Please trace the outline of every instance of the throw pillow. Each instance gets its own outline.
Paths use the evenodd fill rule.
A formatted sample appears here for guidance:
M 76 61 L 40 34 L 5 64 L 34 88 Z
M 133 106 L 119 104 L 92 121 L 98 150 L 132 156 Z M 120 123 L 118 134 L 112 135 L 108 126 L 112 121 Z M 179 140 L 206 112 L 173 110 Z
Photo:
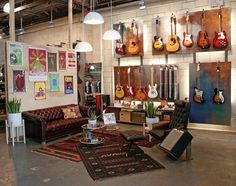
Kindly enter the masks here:
M 64 108 L 62 110 L 64 115 L 64 119 L 76 118 L 81 117 L 82 117 L 79 110 L 78 106 L 72 106 L 74 107 L 70 107 Z

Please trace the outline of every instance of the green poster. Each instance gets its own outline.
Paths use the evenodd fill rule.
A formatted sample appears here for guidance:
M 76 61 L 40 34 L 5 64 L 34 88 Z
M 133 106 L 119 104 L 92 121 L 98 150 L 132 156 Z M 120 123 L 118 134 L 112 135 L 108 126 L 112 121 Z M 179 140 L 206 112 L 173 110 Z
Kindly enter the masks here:
M 22 66 L 23 64 L 23 48 L 21 44 L 19 43 L 9 43 L 9 64 L 12 66 Z

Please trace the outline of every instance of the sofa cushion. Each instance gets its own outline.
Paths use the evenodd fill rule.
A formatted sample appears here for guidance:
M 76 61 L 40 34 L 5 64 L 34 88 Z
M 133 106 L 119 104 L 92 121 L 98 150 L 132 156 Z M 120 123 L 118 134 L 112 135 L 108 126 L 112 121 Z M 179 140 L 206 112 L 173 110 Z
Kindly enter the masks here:
M 72 107 L 62 108 L 62 110 L 64 115 L 64 119 L 76 118 L 81 117 L 83 116 L 80 114 L 79 107 L 77 106 L 70 106 Z

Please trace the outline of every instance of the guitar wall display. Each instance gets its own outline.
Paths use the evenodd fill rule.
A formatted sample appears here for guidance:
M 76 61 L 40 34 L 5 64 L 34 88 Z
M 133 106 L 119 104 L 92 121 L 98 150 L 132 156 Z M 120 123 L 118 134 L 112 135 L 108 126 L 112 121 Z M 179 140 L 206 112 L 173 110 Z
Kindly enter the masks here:
M 130 22 L 124 22 L 116 24 L 113 25 L 113 28 L 118 31 L 121 35 L 121 39 L 116 41 L 115 49 L 115 57 L 121 58 L 122 57 L 123 57 L 144 56 L 143 45 L 143 21 L 134 19 Z
M 173 15 L 176 18 L 176 26 L 173 25 L 175 18 L 174 20 L 172 13 L 170 16 L 160 17 L 158 19 L 158 23 L 162 23 L 157 25 L 157 20 L 155 17 L 152 21 L 152 37 L 153 38 L 157 35 L 162 37 L 164 39 L 162 41 L 164 46 L 167 46 L 162 50 L 157 50 L 152 46 L 152 54 L 155 55 L 159 55 L 175 53 L 188 53 L 203 52 L 227 50 L 231 50 L 231 23 L 231 8 L 220 8 L 218 9 L 208 10 L 204 10 L 196 12 L 188 12 L 184 14 Z M 173 36 L 179 37 L 179 46 L 180 46 L 178 50 L 174 50 L 169 47 L 176 43 Z M 172 24 L 169 23 L 172 17 Z M 176 49 L 178 45 L 175 45 L 174 49 Z M 174 31 L 175 26 L 176 28 L 176 34 Z M 153 40 L 152 38 L 152 44 L 153 46 Z

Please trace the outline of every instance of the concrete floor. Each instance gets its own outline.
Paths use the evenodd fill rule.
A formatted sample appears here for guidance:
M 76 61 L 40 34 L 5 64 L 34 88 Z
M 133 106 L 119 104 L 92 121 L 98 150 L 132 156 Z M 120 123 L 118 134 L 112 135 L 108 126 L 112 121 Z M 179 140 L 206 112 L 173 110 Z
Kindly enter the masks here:
M 152 148 L 143 148 L 145 152 L 165 166 L 165 169 L 125 176 L 111 178 L 100 181 L 93 181 L 87 172 L 82 162 L 77 163 L 66 160 L 59 159 L 31 152 L 31 150 L 42 145 L 31 141 L 27 141 L 27 144 L 19 143 L 13 148 L 11 145 L 6 145 L 4 133 L 0 133 L 0 186 L 16 185 L 19 186 L 40 186 L 44 185 L 53 186 L 136 186 L 152 186 L 156 185 L 161 186 L 236 186 L 236 134 L 232 133 L 214 132 L 198 130 L 191 130 L 191 132 L 194 137 L 192 144 L 192 152 L 193 160 L 189 161 L 185 161 L 185 156 L 183 155 L 180 160 L 174 161 L 169 158 L 165 153 L 156 146 Z M 141 129 L 141 127 L 121 124 L 120 128 L 124 130 L 132 128 Z

